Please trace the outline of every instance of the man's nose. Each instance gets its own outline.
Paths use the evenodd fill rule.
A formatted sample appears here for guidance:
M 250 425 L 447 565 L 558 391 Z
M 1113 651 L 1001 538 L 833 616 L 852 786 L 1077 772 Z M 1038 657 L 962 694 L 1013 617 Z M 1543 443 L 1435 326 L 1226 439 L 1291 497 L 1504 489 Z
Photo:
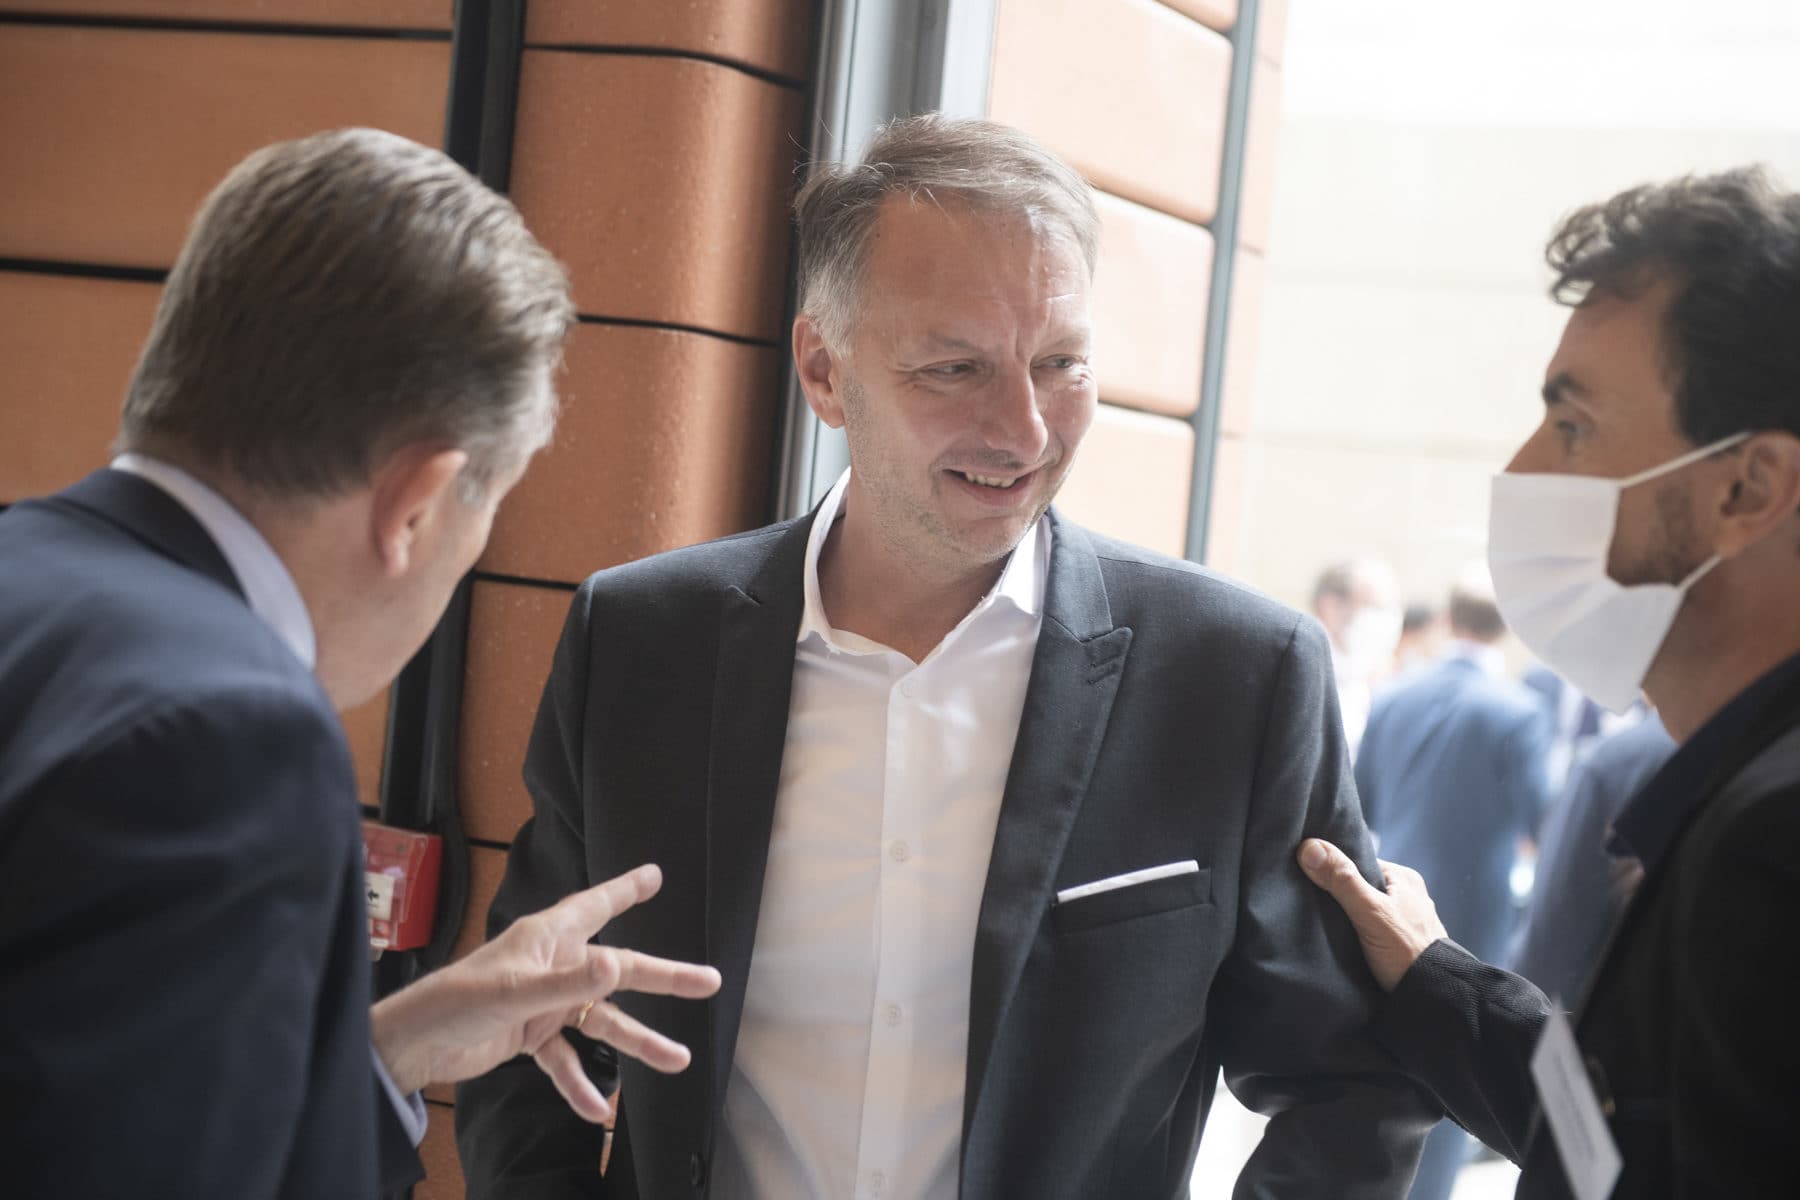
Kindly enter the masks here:
M 985 440 L 991 448 L 1004 451 L 1026 465 L 1035 465 L 1041 458 L 1047 446 L 1048 434 L 1035 383 L 1029 371 L 1006 372 L 999 378 L 986 406 Z

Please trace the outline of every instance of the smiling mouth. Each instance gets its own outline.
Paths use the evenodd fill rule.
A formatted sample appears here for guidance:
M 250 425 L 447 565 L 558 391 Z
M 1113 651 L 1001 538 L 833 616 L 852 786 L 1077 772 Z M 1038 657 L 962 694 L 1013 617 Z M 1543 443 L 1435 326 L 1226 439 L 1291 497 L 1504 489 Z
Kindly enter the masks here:
M 969 482 L 985 488 L 1001 491 L 1011 490 L 1028 476 L 1022 475 L 1009 477 L 1003 476 L 990 476 L 961 471 L 951 472 Z

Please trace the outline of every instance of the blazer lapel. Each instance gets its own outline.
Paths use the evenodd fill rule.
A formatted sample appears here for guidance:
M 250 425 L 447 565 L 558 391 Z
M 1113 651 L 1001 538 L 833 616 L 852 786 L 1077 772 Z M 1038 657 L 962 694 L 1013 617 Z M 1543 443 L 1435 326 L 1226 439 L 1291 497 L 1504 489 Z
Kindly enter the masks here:
M 1042 625 L 997 826 L 978 923 L 972 966 L 970 1023 L 962 1142 L 967 1148 L 993 1044 L 1050 901 L 1056 872 L 1095 764 L 1131 642 L 1131 629 L 1114 627 L 1097 558 L 1084 532 L 1052 514 L 1053 546 Z
M 796 521 L 747 588 L 729 587 L 722 596 L 710 743 L 705 841 L 707 857 L 707 961 L 721 970 L 723 985 L 711 1004 L 711 1112 L 720 1111 L 734 1055 L 754 941 L 783 754 L 797 636 L 804 606 L 802 574 L 811 520 Z

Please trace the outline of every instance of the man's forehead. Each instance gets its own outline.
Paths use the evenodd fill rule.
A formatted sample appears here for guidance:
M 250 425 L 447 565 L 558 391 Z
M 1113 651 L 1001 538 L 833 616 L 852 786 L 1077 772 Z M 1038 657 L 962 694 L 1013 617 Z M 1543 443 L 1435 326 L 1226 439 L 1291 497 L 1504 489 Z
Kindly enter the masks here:
M 1544 390 L 1547 400 L 1580 399 L 1602 405 L 1635 395 L 1647 399 L 1668 395 L 1670 382 L 1664 338 L 1669 291 L 1662 286 L 1629 296 L 1597 291 L 1573 309 L 1545 372 Z

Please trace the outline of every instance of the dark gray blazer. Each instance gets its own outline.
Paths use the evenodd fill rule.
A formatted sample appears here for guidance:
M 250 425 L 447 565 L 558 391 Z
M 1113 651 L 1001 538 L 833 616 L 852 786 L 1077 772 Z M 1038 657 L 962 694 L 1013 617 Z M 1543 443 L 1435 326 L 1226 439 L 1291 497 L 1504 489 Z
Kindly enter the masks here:
M 1236 1194 L 1247 1197 L 1402 1197 L 1426 1127 L 1437 1114 L 1367 1036 L 1376 991 L 1346 920 L 1298 871 L 1293 854 L 1303 836 L 1332 838 L 1372 874 L 1373 858 L 1352 787 L 1323 632 L 1296 613 L 1200 568 L 1094 535 L 1055 517 L 1044 618 L 991 857 L 974 952 L 961 1174 L 962 1197 L 1183 1197 L 1219 1066 L 1242 1098 L 1274 1116 Z M 534 1066 L 520 1059 L 458 1090 L 458 1138 L 471 1197 L 704 1196 L 744 998 L 784 742 L 810 518 L 600 572 L 577 592 L 530 745 L 525 773 L 536 811 L 515 842 L 489 931 L 645 860 L 663 865 L 663 895 L 606 928 L 606 941 L 719 966 L 725 985 L 707 1005 L 629 995 L 622 1007 L 694 1048 L 693 1066 L 671 1078 L 624 1061 L 622 1113 L 610 1171 L 599 1178 L 600 1132 L 572 1117 Z M 1054 905 L 1058 889 L 1188 857 L 1203 871 Z

